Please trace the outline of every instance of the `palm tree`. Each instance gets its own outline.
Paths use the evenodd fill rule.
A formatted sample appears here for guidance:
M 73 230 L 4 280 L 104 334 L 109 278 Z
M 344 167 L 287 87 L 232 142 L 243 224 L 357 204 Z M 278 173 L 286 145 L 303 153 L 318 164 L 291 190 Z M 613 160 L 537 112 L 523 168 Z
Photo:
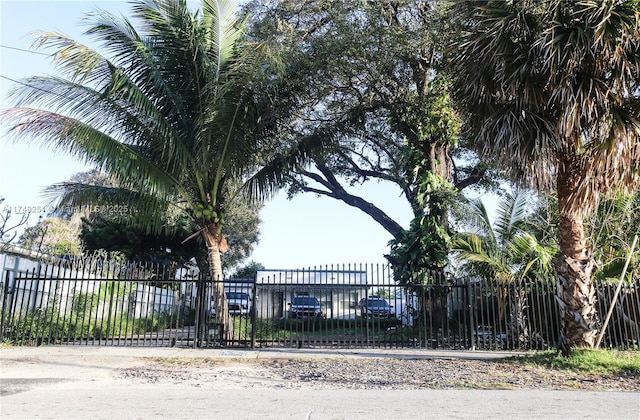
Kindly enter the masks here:
M 475 275 L 485 279 L 491 279 L 502 278 L 508 280 L 521 279 L 529 275 L 544 278 L 550 274 L 551 260 L 550 254 L 553 251 L 538 242 L 537 238 L 528 230 L 528 212 L 531 208 L 525 192 L 518 191 L 512 194 L 505 195 L 498 205 L 495 221 L 492 223 L 489 213 L 484 203 L 480 199 L 471 200 L 469 207 L 468 222 L 473 231 L 458 233 L 453 243 L 453 249 L 456 253 L 458 259 L 463 261 L 462 269 L 468 274 Z
M 498 297 L 499 315 L 501 319 L 507 319 L 507 306 L 510 310 L 508 326 L 509 343 L 525 345 L 529 338 L 525 311 L 527 303 L 526 296 L 521 287 L 526 278 L 548 279 L 551 275 L 553 250 L 539 243 L 536 237 L 527 230 L 527 211 L 530 207 L 524 192 L 518 192 L 506 195 L 499 204 L 495 222 L 492 224 L 486 207 L 480 199 L 472 200 L 469 207 L 469 220 L 472 231 L 458 233 L 452 244 L 452 252 L 462 264 L 460 268 L 465 274 L 479 277 L 484 281 L 495 285 Z
M 269 131 L 269 87 L 259 73 L 265 66 L 267 57 L 259 47 L 241 43 L 245 23 L 235 17 L 235 3 L 223 0 L 203 0 L 200 11 L 192 13 L 184 0 L 142 0 L 132 3 L 132 16 L 136 21 L 97 11 L 87 16 L 88 28 L 86 34 L 94 38 L 105 54 L 58 33 L 41 33 L 35 44 L 55 48 L 52 58 L 63 76 L 38 76 L 25 79 L 13 93 L 18 106 L 3 111 L 0 116 L 15 138 L 36 141 L 51 148 L 65 151 L 95 165 L 115 179 L 117 188 L 70 182 L 53 186 L 50 191 L 60 197 L 59 206 L 115 204 L 128 211 L 126 220 L 142 225 L 149 231 L 160 232 L 164 221 L 173 214 L 188 215 L 207 248 L 208 267 L 215 282 L 216 322 L 224 324 L 227 338 L 232 334 L 222 280 L 221 254 L 227 246 L 222 230 L 228 201 L 238 193 L 232 188 L 240 184 L 256 166 L 258 150 Z
M 556 262 L 559 301 L 562 320 L 562 351 L 567 355 L 574 346 L 589 347 L 594 345 L 597 332 L 596 294 L 591 274 L 594 266 L 593 253 L 585 233 L 584 220 L 595 208 L 601 195 L 615 188 L 637 189 L 640 154 L 640 90 L 640 37 L 640 4 L 635 1 L 512 0 L 504 1 L 463 2 L 458 5 L 457 17 L 467 32 L 456 44 L 457 76 L 457 95 L 468 123 L 467 135 L 475 137 L 477 148 L 483 156 L 491 156 L 516 179 L 540 190 L 556 192 L 560 217 L 560 249 Z

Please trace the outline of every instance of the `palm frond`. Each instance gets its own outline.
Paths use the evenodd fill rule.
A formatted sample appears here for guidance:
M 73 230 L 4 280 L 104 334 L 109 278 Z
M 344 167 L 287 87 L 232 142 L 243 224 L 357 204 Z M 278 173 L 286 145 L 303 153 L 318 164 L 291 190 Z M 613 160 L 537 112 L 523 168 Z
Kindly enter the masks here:
M 495 229 L 503 247 L 518 231 L 519 225 L 525 218 L 529 203 L 525 195 L 522 191 L 518 191 L 513 194 L 509 194 L 502 199 L 498 205 L 497 217 L 495 223 Z
M 211 36 L 207 38 L 212 41 L 209 47 L 210 51 L 216 59 L 216 66 L 219 71 L 231 62 L 234 55 L 234 49 L 237 42 L 243 34 L 244 30 L 244 22 L 239 22 L 236 16 L 237 1 L 223 0 L 219 1 L 213 0 L 203 0 L 204 21 L 206 30 L 211 31 Z
M 487 246 L 487 241 L 476 234 L 461 234 L 455 238 L 452 244 L 452 249 L 459 260 L 464 261 L 462 268 L 469 273 L 479 275 L 486 279 L 491 279 L 498 273 L 505 272 L 506 269 L 500 257 L 495 254 L 495 250 Z
M 180 181 L 147 159 L 131 147 L 119 141 L 90 125 L 66 116 L 43 110 L 26 108 L 11 108 L 0 113 L 0 118 L 3 122 L 12 124 L 10 131 L 18 138 L 36 139 L 55 151 L 64 151 L 85 161 L 96 165 L 115 177 L 122 185 L 144 185 L 150 193 L 165 196 L 167 191 L 173 191 L 177 188 L 182 189 Z
M 517 268 L 517 273 L 519 278 L 524 278 L 533 274 L 539 278 L 548 279 L 553 278 L 553 258 L 555 254 L 554 250 L 543 246 L 537 241 L 536 237 L 527 232 L 520 232 L 512 238 L 508 245 L 509 247 L 508 251 L 511 259 Z
M 297 168 L 304 168 L 311 162 L 312 156 L 316 155 L 329 143 L 333 137 L 334 133 L 332 128 L 323 128 L 299 140 L 288 149 L 279 151 L 270 161 L 265 164 L 256 172 L 246 180 L 243 189 L 250 200 L 262 200 L 270 196 L 283 186 L 288 175 Z
M 136 191 L 124 188 L 99 186 L 81 183 L 66 182 L 49 186 L 44 192 L 44 197 L 48 198 L 58 213 L 64 214 L 73 213 L 79 213 L 86 217 L 105 216 L 124 219 L 128 223 L 149 232 L 156 233 L 161 232 L 166 222 L 166 215 L 169 208 L 176 205 L 170 200 L 162 199 L 157 195 L 142 191 Z

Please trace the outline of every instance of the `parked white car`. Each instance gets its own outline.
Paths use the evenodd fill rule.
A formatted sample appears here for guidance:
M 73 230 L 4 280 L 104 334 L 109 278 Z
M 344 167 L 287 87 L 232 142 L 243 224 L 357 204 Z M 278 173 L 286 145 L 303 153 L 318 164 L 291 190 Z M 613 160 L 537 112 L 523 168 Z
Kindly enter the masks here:
M 251 311 L 251 299 L 249 294 L 245 292 L 225 292 L 226 295 L 229 309 L 229 313 L 233 315 L 239 315 L 248 316 Z
M 245 292 L 240 292 L 228 291 L 224 293 L 226 295 L 229 312 L 232 316 L 233 315 L 249 316 L 251 311 L 251 296 Z M 211 304 L 210 312 L 211 316 L 215 316 L 216 312 L 215 301 L 212 299 Z

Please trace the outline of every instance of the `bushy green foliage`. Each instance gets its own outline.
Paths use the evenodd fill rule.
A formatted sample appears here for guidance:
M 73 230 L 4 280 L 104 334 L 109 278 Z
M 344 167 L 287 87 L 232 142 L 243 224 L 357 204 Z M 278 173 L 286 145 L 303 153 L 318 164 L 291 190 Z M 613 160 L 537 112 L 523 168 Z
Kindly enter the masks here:
M 632 351 L 594 350 L 593 349 L 575 349 L 570 356 L 565 357 L 558 353 L 553 351 L 549 351 L 537 353 L 531 355 L 512 357 L 505 359 L 505 361 L 518 364 L 541 366 L 551 368 L 599 375 L 624 374 L 640 375 L 640 353 Z
M 41 340 L 45 342 L 57 342 L 69 340 L 95 340 L 115 338 L 116 339 L 147 332 L 156 331 L 176 326 L 189 325 L 189 317 L 179 318 L 177 316 L 164 313 L 148 317 L 134 318 L 127 313 L 114 313 L 111 317 L 104 316 L 98 317 L 94 307 L 86 302 L 91 302 L 91 295 L 79 295 L 74 301 L 74 306 L 82 310 L 74 311 L 67 315 L 61 314 L 57 307 L 52 307 L 45 310 L 35 310 L 14 319 L 8 327 L 5 338 L 16 345 L 31 345 Z

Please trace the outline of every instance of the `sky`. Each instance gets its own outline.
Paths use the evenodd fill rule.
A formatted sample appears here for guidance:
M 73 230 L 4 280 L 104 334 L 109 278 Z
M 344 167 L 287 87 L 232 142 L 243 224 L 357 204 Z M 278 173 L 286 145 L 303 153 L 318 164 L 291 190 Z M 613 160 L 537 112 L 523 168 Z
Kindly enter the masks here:
M 387 242 L 393 238 L 366 214 L 334 199 L 305 194 L 288 200 L 284 191 L 266 203 L 261 213 L 260 240 L 249 259 L 260 263 L 270 269 L 283 269 L 385 263 L 384 254 L 388 252 Z M 62 32 L 78 40 L 88 40 L 82 33 L 81 19 L 88 12 L 98 7 L 116 13 L 127 12 L 130 6 L 124 1 L 0 1 L 0 109 L 14 105 L 7 93 L 16 84 L 12 81 L 39 74 L 55 74 L 46 56 L 22 50 L 32 50 L 29 32 L 42 30 Z M 49 185 L 68 180 L 73 174 L 92 169 L 68 155 L 43 149 L 37 143 L 21 144 L 12 142 L 6 136 L 6 127 L 0 127 L 0 195 L 6 199 L 1 206 L 16 210 L 27 207 L 38 209 L 46 205 L 41 193 Z M 375 183 L 357 188 L 365 199 L 379 206 L 404 227 L 408 227 L 411 216 L 409 206 L 397 187 L 387 184 Z M 30 224 L 37 223 L 37 216 L 32 216 Z

